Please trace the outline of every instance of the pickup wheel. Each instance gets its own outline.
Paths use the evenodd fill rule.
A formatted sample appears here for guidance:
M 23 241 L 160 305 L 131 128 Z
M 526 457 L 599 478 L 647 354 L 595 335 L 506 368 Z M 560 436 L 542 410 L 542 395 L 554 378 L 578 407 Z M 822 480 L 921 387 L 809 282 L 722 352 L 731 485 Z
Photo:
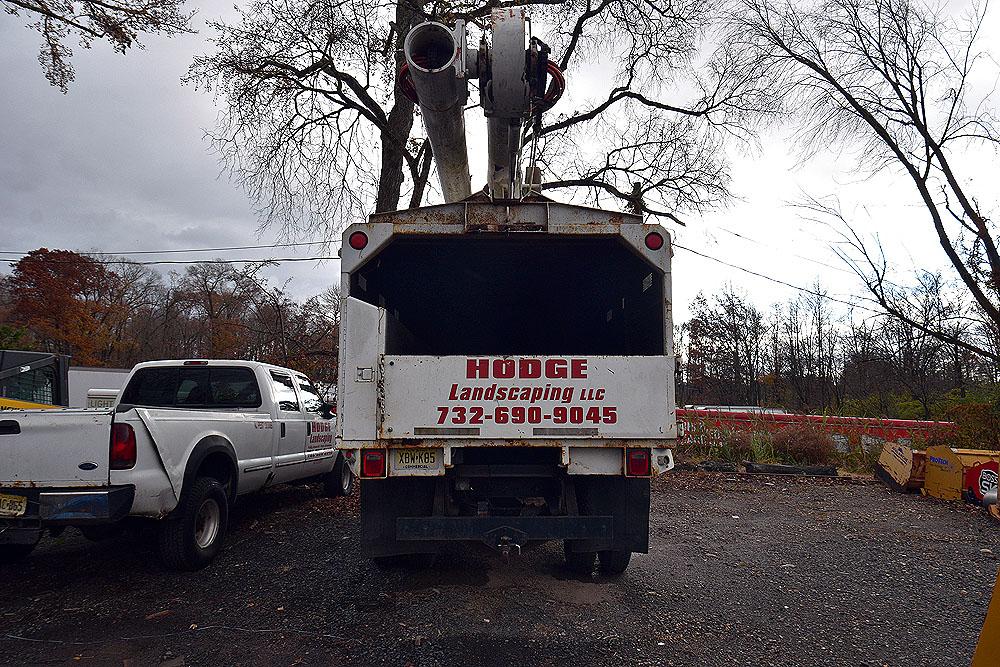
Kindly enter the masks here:
M 167 520 L 160 528 L 159 541 L 159 550 L 162 561 L 170 569 L 186 571 L 197 570 L 209 564 L 220 550 L 228 521 L 228 497 L 224 487 L 214 478 L 202 477 L 196 479 L 189 490 L 183 496 L 175 518 Z
M 570 551 L 569 541 L 564 541 L 564 555 L 567 568 L 574 573 L 588 575 L 592 574 L 596 556 L 596 551 Z
M 336 462 L 332 470 L 323 477 L 324 492 L 327 497 L 347 496 L 351 495 L 354 485 L 354 475 L 349 465 L 342 454 L 338 453 Z
M 8 544 L 0 545 L 0 565 L 11 564 L 18 562 L 26 558 L 34 549 L 37 544 Z
M 630 563 L 631 555 L 631 551 L 600 551 L 599 556 L 601 569 L 604 574 L 611 575 L 620 575 L 624 573 Z

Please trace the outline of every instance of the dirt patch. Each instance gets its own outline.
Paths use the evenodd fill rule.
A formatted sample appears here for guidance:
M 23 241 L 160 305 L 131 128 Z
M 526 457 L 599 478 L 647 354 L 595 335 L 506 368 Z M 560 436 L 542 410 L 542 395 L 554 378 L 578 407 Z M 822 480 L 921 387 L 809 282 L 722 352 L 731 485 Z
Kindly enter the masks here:
M 227 548 L 214 565 L 201 572 L 180 574 L 162 571 L 151 543 L 139 535 L 93 544 L 71 529 L 58 539 L 46 539 L 25 566 L 5 570 L 0 596 L 0 664 L 153 664 L 392 665 L 481 664 L 821 665 L 952 665 L 969 663 L 997 572 L 1000 537 L 998 525 L 975 508 L 899 494 L 873 483 L 683 472 L 665 475 L 653 483 L 650 554 L 635 557 L 626 575 L 613 580 L 572 576 L 562 568 L 561 545 L 543 545 L 507 562 L 481 546 L 449 548 L 429 570 L 381 572 L 359 556 L 357 499 L 327 500 L 310 487 L 279 488 L 247 499 L 236 510 Z

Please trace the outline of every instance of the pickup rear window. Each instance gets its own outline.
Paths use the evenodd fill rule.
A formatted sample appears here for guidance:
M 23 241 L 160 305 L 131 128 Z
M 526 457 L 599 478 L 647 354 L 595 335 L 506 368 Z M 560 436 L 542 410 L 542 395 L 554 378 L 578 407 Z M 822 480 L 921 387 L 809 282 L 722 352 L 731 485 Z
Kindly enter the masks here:
M 255 375 L 250 369 L 242 367 L 220 367 L 153 367 L 138 370 L 124 390 L 121 400 L 122 404 L 156 407 L 239 408 L 256 408 L 262 405 L 261 396 Z

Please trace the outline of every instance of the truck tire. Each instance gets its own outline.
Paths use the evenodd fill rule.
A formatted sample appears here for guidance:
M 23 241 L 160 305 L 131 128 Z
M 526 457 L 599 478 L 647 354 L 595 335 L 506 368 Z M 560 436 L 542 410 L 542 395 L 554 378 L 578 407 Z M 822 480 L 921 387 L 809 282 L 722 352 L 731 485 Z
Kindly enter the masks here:
M 174 518 L 166 520 L 160 528 L 159 539 L 159 553 L 165 566 L 172 570 L 191 571 L 203 568 L 211 562 L 220 550 L 228 522 L 228 497 L 224 488 L 215 478 L 201 477 L 196 479 L 183 497 Z
M 25 559 L 34 549 L 37 543 L 35 544 L 8 544 L 0 545 L 0 565 L 13 564 Z
M 616 550 L 614 551 L 601 551 L 599 555 L 601 570 L 603 574 L 617 576 L 625 572 L 630 562 L 632 551 L 625 551 Z
M 571 571 L 578 574 L 588 575 L 592 574 L 597 553 L 594 551 L 571 551 L 569 541 L 564 541 L 564 555 L 567 568 Z
M 324 493 L 327 497 L 349 496 L 353 492 L 354 484 L 354 476 L 349 464 L 346 461 L 342 454 L 338 453 L 336 462 L 332 470 L 323 477 Z

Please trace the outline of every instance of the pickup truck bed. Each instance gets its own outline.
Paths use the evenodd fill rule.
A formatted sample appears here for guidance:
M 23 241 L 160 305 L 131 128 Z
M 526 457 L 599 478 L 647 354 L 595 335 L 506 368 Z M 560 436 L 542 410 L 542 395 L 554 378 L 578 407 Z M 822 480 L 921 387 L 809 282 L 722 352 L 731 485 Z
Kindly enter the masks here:
M 126 517 L 161 521 L 161 554 L 168 565 L 184 570 L 206 565 L 219 549 L 230 505 L 238 496 L 273 484 L 314 478 L 323 480 L 328 495 L 348 494 L 354 481 L 349 468 L 334 447 L 331 414 L 308 379 L 299 372 L 254 362 L 193 360 L 139 364 L 133 371 L 112 409 L 77 409 L 8 411 L 0 414 L 0 563 L 20 559 L 35 546 L 44 529 L 59 530 L 68 525 L 80 527 L 89 538 L 107 535 Z
M 108 451 L 113 412 L 109 410 L 64 409 L 60 410 L 40 410 L 4 411 L 0 416 L 0 487 L 27 487 L 50 486 L 73 487 L 109 484 Z

